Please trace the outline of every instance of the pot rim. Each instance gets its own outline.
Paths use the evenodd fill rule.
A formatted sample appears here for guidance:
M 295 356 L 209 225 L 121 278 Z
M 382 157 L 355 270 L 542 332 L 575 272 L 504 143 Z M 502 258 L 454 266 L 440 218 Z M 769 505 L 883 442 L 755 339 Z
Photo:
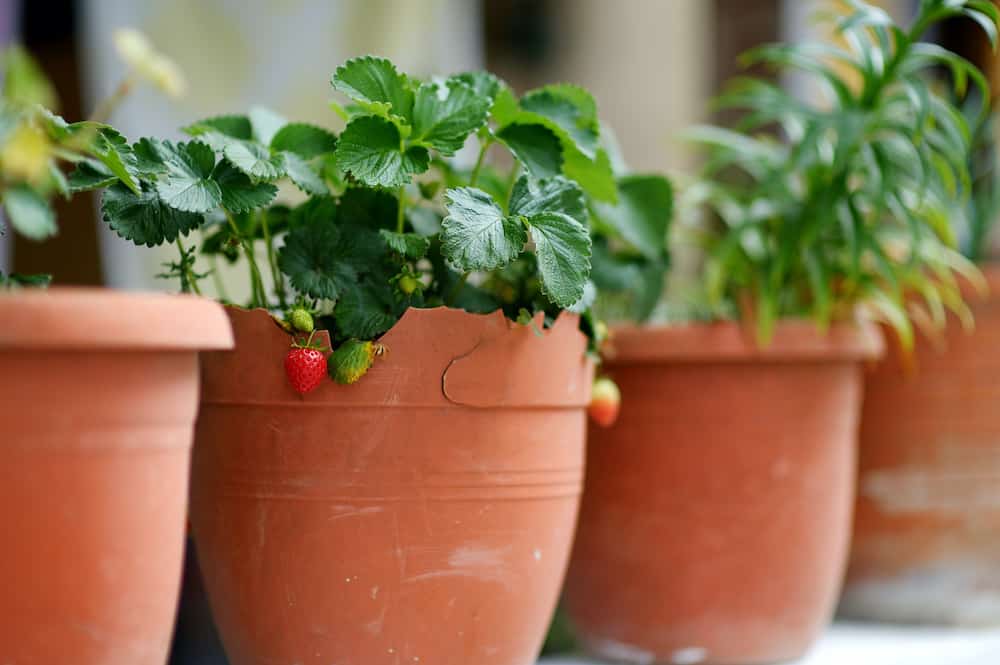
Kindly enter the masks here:
M 200 296 L 154 292 L 129 292 L 87 287 L 57 287 L 50 289 L 22 289 L 0 294 L 0 351 L 25 349 L 74 350 L 135 350 L 190 351 L 206 349 L 232 349 L 234 341 L 230 324 L 220 304 Z
M 609 365 L 636 363 L 682 363 L 715 362 L 749 363 L 756 362 L 780 363 L 801 361 L 822 362 L 852 362 L 876 360 L 885 354 L 885 341 L 877 325 L 867 321 L 833 323 L 825 334 L 811 320 L 781 320 L 776 327 L 771 344 L 762 347 L 756 344 L 752 332 L 744 329 L 739 322 L 730 320 L 704 323 L 671 324 L 647 326 L 625 325 L 612 326 L 610 339 L 603 354 Z

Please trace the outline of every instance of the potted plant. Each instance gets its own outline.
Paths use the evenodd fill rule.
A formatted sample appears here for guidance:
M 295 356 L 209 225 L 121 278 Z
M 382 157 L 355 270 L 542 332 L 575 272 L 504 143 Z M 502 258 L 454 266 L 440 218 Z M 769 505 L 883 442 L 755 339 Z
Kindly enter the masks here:
M 953 64 L 963 80 L 981 78 L 968 66 L 919 38 L 940 19 L 964 12 L 987 24 L 994 16 L 984 3 L 924 0 L 911 27 L 898 27 L 881 9 L 853 0 L 850 13 L 831 16 L 839 44 L 764 45 L 744 59 L 802 73 L 821 89 L 807 100 L 778 86 L 757 78 L 738 79 L 722 97 L 719 105 L 744 111 L 736 130 L 703 127 L 692 134 L 709 148 L 705 175 L 685 190 L 685 203 L 706 205 L 717 214 L 716 226 L 696 230 L 707 251 L 703 275 L 709 312 L 730 310 L 739 320 L 669 326 L 612 328 L 605 368 L 622 389 L 622 411 L 613 429 L 591 429 L 585 495 L 565 596 L 569 613 L 586 647 L 605 657 L 635 663 L 763 663 L 796 659 L 813 643 L 833 613 L 848 555 L 863 364 L 882 354 L 882 336 L 857 311 L 887 321 L 907 345 L 912 343 L 912 324 L 905 308 L 907 294 L 916 292 L 936 307 L 963 310 L 954 269 L 976 274 L 953 247 L 946 216 L 960 196 L 950 185 L 959 181 L 969 155 L 963 118 L 953 104 L 930 87 L 920 74 L 941 61 Z
M 971 94 L 967 104 L 974 145 L 967 173 L 962 173 L 965 192 L 972 191 L 967 205 L 950 213 L 964 255 L 982 267 L 991 296 L 985 298 L 967 283 L 970 310 L 952 319 L 943 334 L 932 329 L 917 337 L 913 353 L 905 353 L 891 336 L 889 357 L 866 375 L 860 434 L 859 484 L 850 562 L 840 612 L 844 617 L 899 622 L 977 625 L 1000 625 L 1000 587 L 992 571 L 1000 538 L 993 498 L 1000 471 L 993 360 L 1000 322 L 997 293 L 1000 288 L 1000 269 L 989 261 L 988 232 L 999 216 L 995 111 L 983 119 L 977 95 Z M 910 302 L 911 311 L 926 319 L 929 313 L 919 302 Z
M 0 662 L 158 665 L 166 660 L 180 579 L 189 462 L 197 400 L 199 349 L 222 349 L 233 344 L 227 320 L 218 304 L 190 297 L 116 293 L 97 289 L 29 288 L 48 284 L 48 276 L 0 275 L 0 518 L 6 538 L 0 558 L 0 616 Z M 74 193 L 79 179 L 67 179 L 62 170 L 66 161 L 101 170 L 108 179 L 135 185 L 136 157 L 112 128 L 94 121 L 68 123 L 47 109 L 55 93 L 33 61 L 19 48 L 5 53 L 5 80 L 0 112 L 0 188 L 6 220 L 14 231 L 40 241 L 58 230 L 48 198 Z M 118 39 L 147 46 L 146 57 L 160 58 L 137 33 L 123 32 Z M 149 72 L 174 71 L 161 60 Z
M 170 271 L 186 290 L 199 290 L 200 259 L 244 261 L 252 287 L 248 307 L 228 307 L 237 350 L 203 355 L 202 397 L 193 465 L 192 521 L 199 561 L 225 648 L 234 665 L 268 662 L 328 663 L 423 662 L 527 663 L 536 657 L 562 581 L 574 528 L 582 477 L 585 411 L 590 395 L 595 324 L 589 315 L 591 258 L 587 200 L 615 202 L 619 194 L 591 95 L 572 84 L 547 86 L 518 97 L 503 83 L 484 71 L 419 81 L 380 57 L 350 59 L 335 71 L 331 84 L 349 103 L 332 103 L 347 125 L 339 134 L 262 110 L 203 120 L 187 127 L 188 143 L 144 138 L 131 147 L 144 161 L 139 193 L 115 183 L 102 194 L 103 217 L 119 234 L 141 244 L 162 243 L 173 229 L 202 231 L 202 245 L 182 244 Z M 479 148 L 471 169 L 453 158 L 471 136 Z M 302 191 L 296 205 L 275 202 L 282 181 Z M 495 169 L 488 153 L 505 147 L 513 166 Z

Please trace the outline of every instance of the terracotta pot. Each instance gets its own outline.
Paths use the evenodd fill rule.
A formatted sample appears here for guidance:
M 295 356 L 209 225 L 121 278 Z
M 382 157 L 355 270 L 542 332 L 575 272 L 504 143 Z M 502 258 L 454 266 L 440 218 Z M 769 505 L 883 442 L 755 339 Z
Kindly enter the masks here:
M 866 378 L 866 396 L 861 426 L 860 481 L 850 568 L 840 613 L 849 617 L 889 621 L 951 624 L 1000 625 L 1000 380 L 1000 269 L 995 267 L 986 271 L 994 295 L 986 300 L 969 295 L 977 326 L 971 335 L 956 324 L 949 327 L 943 348 L 920 338 L 907 368 L 902 362 L 899 349 Z
M 381 340 L 388 351 L 358 383 L 346 387 L 327 382 L 303 397 L 289 388 L 282 366 L 291 339 L 262 311 L 229 310 L 237 341 L 235 353 L 207 354 L 193 468 L 193 527 L 208 595 L 232 665 L 529 665 L 536 658 L 564 576 L 581 490 L 585 415 L 592 375 L 576 316 L 564 315 L 542 336 L 497 314 L 486 316 L 441 308 L 409 311 Z
M 622 389 L 622 410 L 617 424 L 609 429 L 591 428 L 580 523 L 565 592 L 566 607 L 585 647 L 602 658 L 638 664 L 758 664 L 800 657 L 823 629 L 832 614 L 846 562 L 854 484 L 856 432 L 861 395 L 863 361 L 881 354 L 881 337 L 874 327 L 835 326 L 825 338 L 806 321 L 781 323 L 771 346 L 759 350 L 733 323 L 615 330 L 606 369 Z
M 0 295 L 0 521 L 4 544 L 0 551 L 0 663 L 22 665 L 162 665 L 166 659 L 180 582 L 189 462 L 198 391 L 198 349 L 231 347 L 231 332 L 220 306 L 194 297 L 57 289 L 50 291 L 21 291 Z

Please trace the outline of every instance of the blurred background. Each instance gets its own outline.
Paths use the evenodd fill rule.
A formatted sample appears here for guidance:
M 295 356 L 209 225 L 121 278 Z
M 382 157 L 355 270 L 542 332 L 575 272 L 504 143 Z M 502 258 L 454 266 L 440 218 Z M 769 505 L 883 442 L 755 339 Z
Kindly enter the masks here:
M 812 19 L 817 0 L 382 0 L 4 0 L 0 2 L 0 39 L 21 41 L 39 60 L 60 91 L 60 112 L 71 121 L 89 116 L 97 102 L 115 90 L 125 71 L 111 44 L 111 32 L 123 26 L 137 27 L 182 67 L 188 81 L 187 95 L 174 102 L 143 86 L 109 120 L 133 140 L 145 134 L 177 135 L 177 127 L 207 115 L 242 111 L 254 104 L 267 105 L 289 117 L 338 128 L 339 120 L 326 103 L 332 96 L 327 80 L 337 64 L 354 55 L 372 52 L 395 60 L 403 70 L 421 75 L 488 67 L 520 91 L 554 80 L 580 83 L 595 93 L 603 119 L 614 129 L 632 169 L 666 171 L 681 178 L 695 168 L 697 156 L 676 136 L 685 127 L 710 118 L 708 101 L 737 70 L 737 54 L 761 42 L 799 39 L 815 29 Z M 0 269 L 26 273 L 51 272 L 60 284 L 104 284 L 120 288 L 169 288 L 155 278 L 164 257 L 155 250 L 136 249 L 101 227 L 93 200 L 77 196 L 72 203 L 59 202 L 61 236 L 41 244 L 8 235 L 0 238 Z M 976 28 L 957 21 L 935 37 L 978 63 L 995 79 L 995 59 Z M 918 0 L 885 0 L 879 4 L 903 19 Z M 675 270 L 685 271 L 684 253 L 675 260 Z
M 144 135 L 179 136 L 176 128 L 202 117 L 243 111 L 251 105 L 266 105 L 288 117 L 340 129 L 340 119 L 328 108 L 330 73 L 345 59 L 367 52 L 391 58 L 405 71 L 423 75 L 489 68 L 520 91 L 551 81 L 577 82 L 594 92 L 603 120 L 612 127 L 632 169 L 668 172 L 683 187 L 684 175 L 696 170 L 698 156 L 677 137 L 683 128 L 706 120 L 727 121 L 711 115 L 709 101 L 738 70 L 737 54 L 761 42 L 800 40 L 817 29 L 811 19 L 819 0 L 30 0 L 0 0 L 0 41 L 19 42 L 35 55 L 60 92 L 60 113 L 70 121 L 84 118 L 117 87 L 126 71 L 111 45 L 112 31 L 129 25 L 146 33 L 158 49 L 181 65 L 187 79 L 187 95 L 174 102 L 148 87 L 139 88 L 109 120 L 132 140 Z M 100 223 L 96 200 L 80 195 L 71 202 L 57 201 L 60 236 L 41 244 L 10 234 L 0 237 L 0 270 L 24 273 L 50 272 L 60 285 L 103 285 L 131 289 L 166 289 L 174 285 L 155 279 L 165 255 L 121 241 Z M 223 662 L 192 564 L 189 560 L 173 664 L 205 665 Z M 976 26 L 956 20 L 931 37 L 979 64 L 997 88 L 997 59 Z M 918 0 L 883 0 L 879 4 L 902 20 L 912 12 Z M 674 271 L 689 271 L 692 257 L 675 252 Z M 807 96 L 800 82 L 786 82 Z

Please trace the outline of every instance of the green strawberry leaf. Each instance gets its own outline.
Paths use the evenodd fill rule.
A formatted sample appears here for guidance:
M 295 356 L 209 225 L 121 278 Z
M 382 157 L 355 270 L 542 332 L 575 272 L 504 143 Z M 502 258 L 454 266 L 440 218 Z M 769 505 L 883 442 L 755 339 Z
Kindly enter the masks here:
M 263 180 L 274 180 L 286 175 L 284 156 L 280 154 L 272 155 L 268 149 L 258 143 L 247 141 L 231 141 L 224 147 L 224 155 L 236 168 L 252 178 Z
M 594 202 L 594 212 L 598 223 L 611 229 L 635 249 L 649 259 L 653 260 L 665 255 L 668 230 L 672 214 L 673 192 L 670 183 L 666 178 L 656 175 L 630 175 L 618 179 L 618 204 Z
M 538 115 L 553 123 L 564 132 L 575 145 L 592 161 L 596 156 L 600 129 L 596 105 L 592 96 L 585 89 L 569 84 L 556 84 L 528 92 L 520 101 L 520 105 L 523 110 Z
M 490 98 L 479 94 L 470 86 L 454 77 L 448 80 L 423 83 L 418 90 L 413 109 L 413 131 L 409 140 L 434 149 L 448 157 L 461 149 L 469 135 L 485 124 L 491 103 Z
M 157 138 L 142 138 L 133 145 L 126 164 L 129 171 L 137 177 L 144 180 L 156 180 L 159 176 L 167 173 L 168 169 L 166 162 L 170 158 L 170 153 Z
M 430 246 L 430 240 L 424 236 L 414 233 L 399 233 L 392 231 L 381 229 L 379 233 L 389 248 L 389 249 L 403 257 L 412 260 L 419 260 L 425 256 Z
M 254 107 L 249 112 L 249 118 L 252 130 L 252 137 L 261 144 L 265 146 L 269 145 L 272 141 L 274 137 L 289 122 L 284 117 L 269 109 L 261 107 Z
M 100 162 L 89 158 L 86 158 L 77 163 L 76 167 L 70 174 L 67 181 L 69 192 L 72 194 L 104 188 L 118 182 L 118 178 Z
M 530 174 L 536 178 L 546 178 L 558 175 L 562 172 L 563 160 L 562 144 L 554 132 L 545 126 L 534 124 L 519 124 L 515 123 L 505 127 L 497 133 L 497 137 L 511 152 Z
M 182 131 L 191 136 L 196 137 L 211 133 L 216 133 L 228 137 L 240 140 L 252 140 L 253 134 L 250 119 L 244 115 L 223 115 L 205 119 L 184 127 Z
M 167 168 L 166 177 L 157 181 L 156 188 L 162 202 L 174 209 L 184 212 L 205 213 L 218 207 L 222 201 L 222 194 L 219 184 L 210 178 L 216 164 L 214 151 L 205 143 L 193 142 L 173 144 L 168 142 L 161 143 L 166 157 L 165 163 Z
M 590 273 L 591 239 L 587 228 L 577 220 L 563 213 L 540 213 L 526 219 L 535 250 L 543 291 L 552 302 L 561 307 L 568 308 L 578 302 L 584 294 L 584 289 Z
M 488 72 L 479 70 L 462 73 L 451 77 L 470 86 L 478 96 L 489 98 L 491 105 L 504 84 L 495 76 Z
M 336 300 L 356 288 L 360 277 L 376 268 L 387 253 L 385 242 L 372 230 L 346 225 L 338 225 L 322 217 L 316 217 L 314 221 L 305 224 L 293 225 L 279 254 L 279 267 L 289 278 L 295 289 L 311 297 Z
M 176 210 L 166 205 L 160 198 L 155 188 L 144 186 L 141 194 L 137 195 L 119 182 L 105 190 L 102 199 L 102 208 L 103 218 L 118 235 L 137 244 L 151 247 L 176 240 L 179 234 L 186 234 L 204 223 L 204 215 Z
M 389 121 L 373 116 L 364 116 L 352 120 L 341 134 L 335 154 L 340 168 L 366 185 L 395 188 L 409 183 L 413 175 L 426 171 L 429 166 L 429 154 L 425 148 L 415 146 L 403 151 L 402 138 L 397 127 Z
M 261 208 L 269 204 L 275 197 L 277 193 L 277 187 L 269 183 L 252 181 L 248 176 L 236 168 L 227 160 L 221 160 L 215 168 L 212 178 L 218 185 L 221 191 L 221 206 L 232 213 L 242 213 Z
M 342 292 L 351 290 L 358 277 L 353 267 L 342 259 L 343 238 L 340 228 L 331 223 L 311 223 L 292 228 L 279 254 L 279 267 L 289 278 L 293 287 L 298 291 L 310 297 L 337 300 Z
M 523 251 L 528 236 L 520 217 L 508 217 L 490 195 L 479 189 L 467 187 L 446 190 L 445 197 L 448 216 L 443 220 L 441 233 L 442 253 L 451 265 L 460 271 L 491 270 L 507 264 Z
M 515 184 L 511 193 L 509 208 L 509 214 L 529 216 L 544 212 L 558 212 L 563 213 L 585 224 L 588 216 L 583 192 L 576 183 L 560 176 L 539 180 L 534 180 L 526 176 L 521 176 Z
M 339 198 L 338 214 L 342 224 L 357 226 L 370 229 L 390 229 L 395 227 L 398 205 L 396 197 L 386 191 L 360 187 L 351 187 Z
M 3 206 L 8 221 L 15 231 L 30 239 L 38 241 L 54 236 L 58 231 L 55 221 L 55 215 L 47 201 L 27 185 L 22 184 L 11 187 L 3 193 Z
M 285 151 L 293 153 L 303 159 L 311 159 L 325 153 L 333 152 L 337 144 L 336 136 L 327 130 L 317 126 L 304 123 L 288 123 L 275 134 L 270 142 L 270 149 L 275 152 Z
M 398 307 L 391 289 L 388 284 L 371 280 L 365 280 L 352 288 L 344 290 L 334 309 L 334 315 L 339 333 L 346 337 L 370 339 L 383 333 L 393 326 L 398 319 L 396 311 Z
M 92 154 L 100 161 L 126 186 L 136 194 L 140 193 L 140 187 L 126 166 L 126 161 L 131 151 L 125 139 L 115 130 L 108 128 L 100 131 L 96 136 L 91 147 Z
M 292 152 L 283 152 L 284 166 L 286 173 L 293 183 L 305 193 L 318 196 L 328 196 L 330 192 L 322 177 L 312 168 L 308 162 L 297 154 Z
M 597 149 L 595 158 L 591 160 L 573 144 L 564 144 L 564 157 L 563 172 L 566 176 L 575 181 L 593 198 L 597 200 L 613 203 L 617 202 L 617 191 L 614 173 L 609 156 L 603 148 Z
M 408 123 L 411 116 L 414 102 L 414 93 L 406 76 L 398 71 L 393 63 L 386 59 L 372 56 L 363 56 L 348 60 L 336 70 L 331 80 L 332 87 L 347 96 L 370 113 L 386 118 L 395 115 L 401 122 Z

